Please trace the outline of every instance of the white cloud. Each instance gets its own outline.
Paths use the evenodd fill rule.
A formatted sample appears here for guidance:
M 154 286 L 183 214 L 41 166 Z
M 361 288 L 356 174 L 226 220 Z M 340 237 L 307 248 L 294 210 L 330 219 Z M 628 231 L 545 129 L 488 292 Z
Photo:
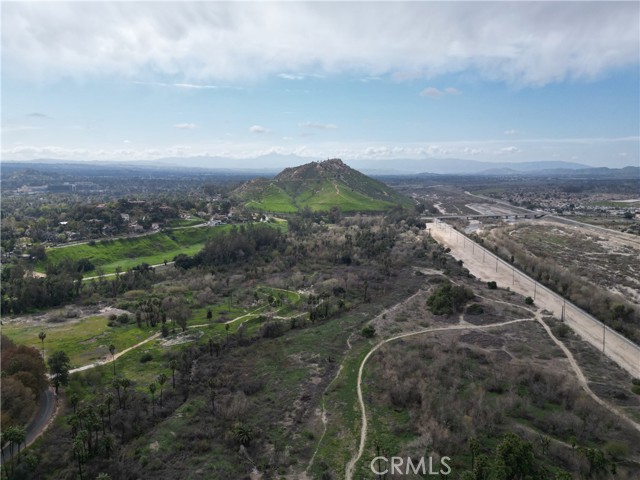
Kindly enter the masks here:
M 37 119 L 49 120 L 52 119 L 51 117 L 45 114 L 38 112 L 33 112 L 28 114 L 27 113 L 27 117 Z
M 499 153 L 504 154 L 512 154 L 521 153 L 521 149 L 515 146 L 507 146 L 509 147 L 504 147 L 499 150 Z
M 282 74 L 278 74 L 278 77 L 283 79 L 290 80 L 302 80 L 306 77 L 304 75 L 296 74 L 290 74 L 280 73 Z
M 462 93 L 456 88 L 452 87 L 448 87 L 443 90 L 441 90 L 435 87 L 427 87 L 420 92 L 420 96 L 424 96 L 432 98 L 439 98 L 445 95 L 459 95 Z
M 438 98 L 445 94 L 440 90 L 434 87 L 428 87 L 426 88 L 420 92 L 420 96 L 423 96 L 433 98 Z
M 472 70 L 486 79 L 512 84 L 538 86 L 570 79 L 590 79 L 617 68 L 639 64 L 639 4 L 635 2 L 442 2 L 376 3 L 373 9 L 369 3 L 290 2 L 276 3 L 250 2 L 64 2 L 4 2 L 2 8 L 3 72 L 35 81 L 51 81 L 59 78 L 115 75 L 130 79 L 170 78 L 183 88 L 214 88 L 208 80 L 256 80 L 272 74 L 293 79 L 303 74 L 281 72 L 307 72 L 303 76 L 345 74 L 358 78 L 390 75 L 397 79 L 426 78 Z
M 516 131 L 518 130 L 512 129 L 508 129 L 504 131 L 505 136 L 506 135 L 514 135 L 519 132 Z
M 470 158 L 487 161 L 535 161 L 559 158 L 569 159 L 573 156 L 579 157 L 582 163 L 595 166 L 619 167 L 638 164 L 639 137 L 546 139 L 524 139 L 510 140 L 508 144 L 503 139 L 430 142 L 415 142 L 395 144 L 387 144 L 372 142 L 333 142 L 327 141 L 310 143 L 306 141 L 272 135 L 257 135 L 250 141 L 243 142 L 232 139 L 210 145 L 172 145 L 153 148 L 136 142 L 136 146 L 122 144 L 111 149 L 75 148 L 66 146 L 6 145 L 0 152 L 3 161 L 29 160 L 47 158 L 66 160 L 107 160 L 112 161 L 151 160 L 169 157 L 184 158 L 203 156 L 221 157 L 240 160 L 254 158 L 271 153 L 279 153 L 285 155 L 297 155 L 311 159 L 334 158 L 367 160 L 372 159 L 383 160 L 443 158 Z M 626 157 L 617 156 L 619 152 L 630 152 Z M 228 166 L 233 167 L 239 164 L 231 162 Z
M 254 125 L 250 127 L 249 130 L 251 133 L 260 134 L 267 133 L 270 131 L 269 130 L 262 126 L 258 125 Z
M 178 123 L 180 124 L 175 124 L 174 127 L 178 129 L 194 129 L 198 126 L 196 124 L 192 123 Z
M 321 129 L 328 130 L 339 128 L 335 125 L 333 124 L 326 124 L 311 122 L 306 122 L 298 124 L 300 125 L 298 126 L 304 128 Z
M 160 87 L 164 87 L 184 89 L 206 90 L 229 89 L 239 89 L 239 87 L 227 86 L 222 86 L 207 84 L 181 83 L 150 82 L 134 81 L 131 83 L 138 85 L 142 85 Z

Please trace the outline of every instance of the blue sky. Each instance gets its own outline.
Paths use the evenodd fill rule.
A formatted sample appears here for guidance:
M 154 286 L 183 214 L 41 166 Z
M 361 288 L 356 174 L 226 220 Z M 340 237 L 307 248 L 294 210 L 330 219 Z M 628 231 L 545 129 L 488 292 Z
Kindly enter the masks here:
M 2 2 L 2 158 L 6 160 L 56 159 L 134 161 L 173 157 L 222 156 L 239 160 L 225 167 L 241 165 L 243 159 L 274 153 L 309 157 L 393 163 L 393 159 L 431 159 L 462 158 L 489 161 L 571 161 L 589 165 L 618 167 L 639 164 L 640 100 L 640 15 L 638 2 L 448 2 L 385 3 L 381 2 L 190 3 L 148 2 L 85 3 Z

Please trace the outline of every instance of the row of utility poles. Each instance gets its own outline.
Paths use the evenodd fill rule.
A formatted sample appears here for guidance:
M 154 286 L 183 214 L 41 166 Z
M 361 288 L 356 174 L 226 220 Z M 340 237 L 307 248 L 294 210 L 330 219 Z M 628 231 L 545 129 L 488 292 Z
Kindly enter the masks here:
M 467 237 L 459 232 L 448 224 L 444 222 L 436 220 L 436 226 L 449 229 L 449 239 L 451 239 L 451 235 L 455 230 L 456 238 L 456 244 L 459 244 L 460 237 L 462 237 L 463 243 L 463 249 L 466 249 Z M 605 352 L 606 343 L 606 323 L 603 321 L 602 351 Z M 563 296 L 563 302 L 561 312 L 561 321 L 565 322 L 566 300 Z M 535 301 L 537 293 L 537 280 L 531 279 L 533 283 L 533 294 L 532 299 Z M 485 247 L 478 246 L 482 253 L 482 260 L 485 264 L 487 251 Z M 493 255 L 496 261 L 495 268 L 496 274 L 498 271 L 498 266 L 500 261 L 498 256 L 490 252 L 489 255 Z M 510 267 L 512 271 L 512 285 L 515 285 L 515 266 L 511 265 Z M 475 255 L 475 249 L 476 243 L 470 240 L 468 241 L 472 246 L 472 255 Z M 519 272 L 520 276 L 525 276 L 520 272 Z M 506 262 L 502 261 L 507 266 Z

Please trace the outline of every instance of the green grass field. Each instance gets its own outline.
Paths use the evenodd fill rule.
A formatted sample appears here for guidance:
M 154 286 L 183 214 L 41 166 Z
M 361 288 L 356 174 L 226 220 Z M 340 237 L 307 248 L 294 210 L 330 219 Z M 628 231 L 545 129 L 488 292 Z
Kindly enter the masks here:
M 106 316 L 91 316 L 78 321 L 72 321 L 59 324 L 54 323 L 36 324 L 11 324 L 3 326 L 2 333 L 16 343 L 34 347 L 40 350 L 42 346 L 37 334 L 41 331 L 46 332 L 45 347 L 45 354 L 48 358 L 50 353 L 61 350 L 67 353 L 74 368 L 92 363 L 109 355 L 108 346 L 113 343 L 119 350 L 123 350 L 151 336 L 155 332 L 150 329 L 140 329 L 135 324 L 121 325 L 114 327 L 108 327 Z
M 176 255 L 181 254 L 193 255 L 202 249 L 207 240 L 231 229 L 233 225 L 221 225 L 223 226 L 183 229 L 156 233 L 139 237 L 96 242 L 94 245 L 84 244 L 47 249 L 47 259 L 54 264 L 65 258 L 75 259 L 87 258 L 97 267 L 101 267 L 105 273 L 114 273 L 119 266 L 123 271 L 142 263 L 153 265 L 162 263 L 166 260 L 171 261 Z M 36 271 L 44 271 L 45 263 L 41 262 L 36 266 Z M 85 276 L 96 275 L 95 270 L 85 273 Z

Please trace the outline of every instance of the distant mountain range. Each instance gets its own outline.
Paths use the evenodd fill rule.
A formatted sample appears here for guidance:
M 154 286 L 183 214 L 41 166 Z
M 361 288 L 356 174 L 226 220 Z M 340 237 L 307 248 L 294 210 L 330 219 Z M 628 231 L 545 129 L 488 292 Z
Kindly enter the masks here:
M 426 159 L 363 160 L 357 159 L 344 161 L 351 167 L 369 175 L 411 175 L 420 174 L 512 176 L 519 175 L 563 176 L 576 174 L 589 176 L 632 177 L 638 174 L 638 167 L 613 168 L 601 167 L 591 167 L 579 163 L 559 161 L 523 162 L 492 162 L 462 159 Z M 271 176 L 285 168 L 325 159 L 302 157 L 294 155 L 270 154 L 253 158 L 239 159 L 224 157 L 199 156 L 180 158 L 164 158 L 146 161 L 70 161 L 51 159 L 36 160 L 25 162 L 15 162 L 3 161 L 3 166 L 9 163 L 13 165 L 56 164 L 75 165 L 85 167 L 94 166 L 129 168 L 154 168 L 203 169 L 220 172 L 239 172 Z
M 414 202 L 409 198 L 401 195 L 383 183 L 367 176 L 348 166 L 338 159 L 331 159 L 320 162 L 311 162 L 295 167 L 286 168 L 272 179 L 258 178 L 247 182 L 234 191 L 233 195 L 243 201 L 246 207 L 255 210 L 277 212 L 294 212 L 307 207 L 315 211 L 327 211 L 336 206 L 342 211 L 383 211 L 398 205 L 411 206 Z

